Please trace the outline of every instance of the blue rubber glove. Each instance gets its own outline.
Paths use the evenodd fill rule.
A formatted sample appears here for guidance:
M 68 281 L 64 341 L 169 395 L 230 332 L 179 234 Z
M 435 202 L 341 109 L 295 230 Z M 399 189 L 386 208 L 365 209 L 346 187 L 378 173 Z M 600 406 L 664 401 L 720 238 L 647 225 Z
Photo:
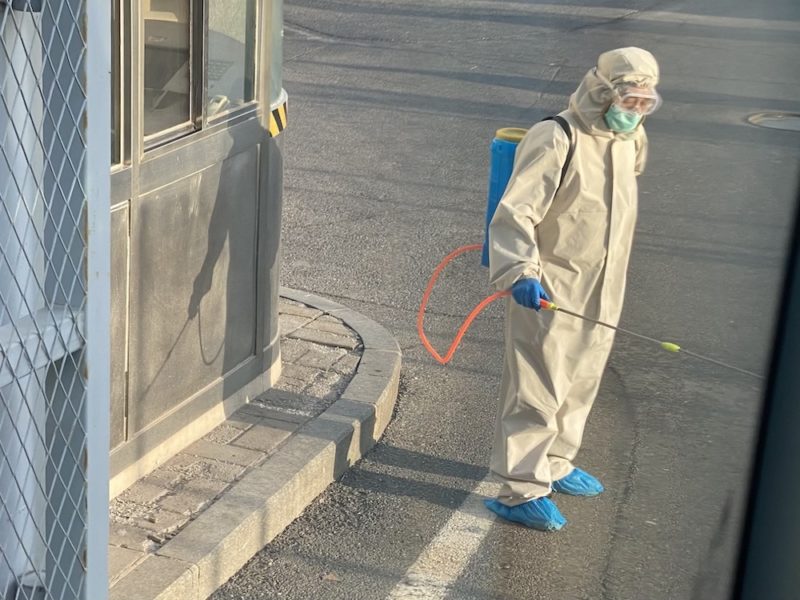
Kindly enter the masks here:
M 523 278 L 514 283 L 512 287 L 512 296 L 517 303 L 525 307 L 533 309 L 537 311 L 541 310 L 540 300 L 543 299 L 550 301 L 550 298 L 538 280 L 533 278 Z

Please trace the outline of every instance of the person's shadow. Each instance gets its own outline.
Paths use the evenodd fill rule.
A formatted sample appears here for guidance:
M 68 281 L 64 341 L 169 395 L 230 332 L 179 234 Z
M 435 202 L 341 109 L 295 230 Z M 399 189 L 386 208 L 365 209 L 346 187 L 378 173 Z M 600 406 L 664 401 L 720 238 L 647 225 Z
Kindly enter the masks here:
M 254 374 L 268 368 L 277 356 L 277 334 L 278 266 L 282 184 L 282 152 L 279 144 L 271 140 L 264 130 L 264 145 L 271 145 L 269 153 L 251 146 L 237 153 L 235 145 L 226 161 L 219 166 L 219 185 L 208 222 L 206 254 L 194 279 L 191 293 L 186 310 L 188 329 L 194 331 L 193 322 L 197 321 L 196 340 L 202 364 L 195 367 L 210 369 L 209 376 L 224 377 L 223 400 L 236 392 L 251 379 L 243 373 L 243 377 L 232 377 L 230 373 L 239 367 Z M 257 365 L 249 368 L 242 365 L 254 359 Z

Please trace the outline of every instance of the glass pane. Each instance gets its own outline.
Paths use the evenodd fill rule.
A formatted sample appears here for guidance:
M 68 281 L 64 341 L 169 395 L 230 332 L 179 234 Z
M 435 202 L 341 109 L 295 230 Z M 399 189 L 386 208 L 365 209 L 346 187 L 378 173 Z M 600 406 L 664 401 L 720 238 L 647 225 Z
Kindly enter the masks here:
M 144 60 L 144 134 L 147 136 L 186 122 L 190 119 L 190 37 L 189 32 L 190 0 L 144 0 L 143 5 L 145 45 Z
M 271 49 L 272 49 L 270 71 L 271 78 L 270 83 L 270 103 L 272 107 L 280 98 L 282 90 L 283 43 L 283 37 L 284 33 L 283 24 L 283 2 L 273 2 L 272 34 Z
M 211 116 L 240 105 L 254 99 L 254 62 L 255 4 L 254 0 L 211 0 L 208 7 L 209 13 L 207 114 Z
M 111 154 L 112 164 L 118 164 L 120 161 L 120 118 L 121 114 L 120 105 L 120 46 L 120 30 L 119 7 L 119 0 L 115 0 L 112 4 L 112 29 L 111 34 L 112 46 L 111 50 L 112 54 L 111 61 L 111 100 L 112 104 L 111 109 Z

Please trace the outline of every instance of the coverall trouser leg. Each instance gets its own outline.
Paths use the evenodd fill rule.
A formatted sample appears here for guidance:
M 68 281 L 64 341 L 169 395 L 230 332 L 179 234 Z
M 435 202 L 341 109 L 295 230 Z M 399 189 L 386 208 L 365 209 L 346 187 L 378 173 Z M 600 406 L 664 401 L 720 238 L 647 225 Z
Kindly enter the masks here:
M 498 499 L 505 504 L 512 506 L 550 494 L 552 481 L 568 474 L 572 467 L 571 461 L 579 449 L 586 420 L 594 400 L 614 336 L 597 334 L 596 329 L 576 319 L 548 312 L 537 313 L 508 300 L 505 331 L 506 342 L 503 374 L 490 467 L 495 476 L 503 483 Z
M 581 446 L 586 423 L 596 397 L 613 343 L 614 336 L 612 331 L 603 330 L 595 333 L 593 344 L 581 358 L 573 382 L 556 415 L 558 434 L 551 447 L 549 454 L 550 474 L 553 481 L 563 478 L 573 470 L 574 466 L 573 462 Z

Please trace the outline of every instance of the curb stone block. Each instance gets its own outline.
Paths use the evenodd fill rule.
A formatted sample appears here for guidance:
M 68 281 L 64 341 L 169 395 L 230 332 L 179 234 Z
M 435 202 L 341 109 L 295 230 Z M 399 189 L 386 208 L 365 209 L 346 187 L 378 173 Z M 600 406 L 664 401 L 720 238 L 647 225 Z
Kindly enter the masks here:
M 362 355 L 358 370 L 359 374 L 377 376 L 391 376 L 392 373 L 400 368 L 401 360 L 400 352 L 370 349 Z
M 284 374 L 289 378 L 297 379 L 307 383 L 319 377 L 322 373 L 319 369 L 303 366 L 296 364 L 286 364 L 283 368 L 282 374 Z
M 304 317 L 308 319 L 315 319 L 324 313 L 321 310 L 287 302 L 279 302 L 279 313 L 283 313 L 299 317 Z
M 286 336 L 297 330 L 302 328 L 310 323 L 311 319 L 304 317 L 289 315 L 279 315 L 278 326 L 281 336 Z
M 205 479 L 194 479 L 187 482 L 172 495 L 162 500 L 160 506 L 166 509 L 180 514 L 189 515 L 195 514 L 219 495 L 228 487 L 228 483 L 215 480 Z
M 128 523 L 120 523 L 112 520 L 109 525 L 109 542 L 111 546 L 127 548 L 135 551 L 146 552 L 151 551 L 156 546 L 155 542 L 151 539 L 152 533 Z
M 150 504 L 170 491 L 163 486 L 157 483 L 148 481 L 146 477 L 135 483 L 118 496 L 119 500 L 123 502 L 133 502 L 139 504 Z
M 234 445 L 270 454 L 284 441 L 292 435 L 300 426 L 299 424 L 293 424 L 286 422 L 263 419 L 261 423 L 257 424 L 233 443 Z
M 123 547 L 117 547 L 111 546 L 109 550 L 108 564 L 109 578 L 112 581 L 117 580 L 121 574 L 139 560 L 143 559 L 146 554 L 142 551 L 133 550 Z
M 332 319 L 330 320 L 322 320 L 326 317 L 321 317 L 308 323 L 306 328 L 321 331 L 350 338 L 353 338 L 352 330 L 342 324 L 337 320 Z
M 249 466 L 263 458 L 263 453 L 227 445 L 215 444 L 206 440 L 201 439 L 191 445 L 184 450 L 184 453 L 218 461 L 236 464 L 245 467 Z
M 157 555 L 149 555 L 114 586 L 110 590 L 109 600 L 137 600 L 145 598 L 155 600 L 182 600 L 199 598 L 197 594 L 198 569 L 195 565 Z
M 300 340 L 286 339 L 281 341 L 280 345 L 281 347 L 281 355 L 283 363 L 296 363 L 304 354 L 308 352 L 306 345 Z
M 306 328 L 301 328 L 288 335 L 289 339 L 299 339 L 327 346 L 343 348 L 349 350 L 353 350 L 359 346 L 359 342 L 355 338 L 317 330 L 313 330 Z
M 282 421 L 288 423 L 301 424 L 307 421 L 309 417 L 304 414 L 300 414 L 296 412 L 291 412 L 270 406 L 252 403 L 249 403 L 240 409 L 234 414 L 233 418 L 242 422 L 248 422 L 248 428 L 261 422 L 262 419 Z
M 355 372 L 360 363 L 362 356 L 354 354 L 347 354 L 341 358 L 338 362 L 333 365 L 332 369 L 337 372 L 343 374 L 351 374 Z
M 342 357 L 346 356 L 348 352 L 344 349 L 334 348 L 325 350 L 309 350 L 297 360 L 297 364 L 308 367 L 325 370 L 331 369 Z
M 212 443 L 224 445 L 230 443 L 242 434 L 242 429 L 230 424 L 226 421 L 201 438 Z
M 180 453 L 165 464 L 165 468 L 175 473 L 178 480 L 200 477 L 206 477 L 212 479 L 229 482 L 233 481 L 241 475 L 245 468 L 240 465 L 183 453 Z
M 156 507 L 150 513 L 147 517 L 134 519 L 133 524 L 139 528 L 160 536 L 168 535 L 183 526 L 188 520 L 189 516 Z

